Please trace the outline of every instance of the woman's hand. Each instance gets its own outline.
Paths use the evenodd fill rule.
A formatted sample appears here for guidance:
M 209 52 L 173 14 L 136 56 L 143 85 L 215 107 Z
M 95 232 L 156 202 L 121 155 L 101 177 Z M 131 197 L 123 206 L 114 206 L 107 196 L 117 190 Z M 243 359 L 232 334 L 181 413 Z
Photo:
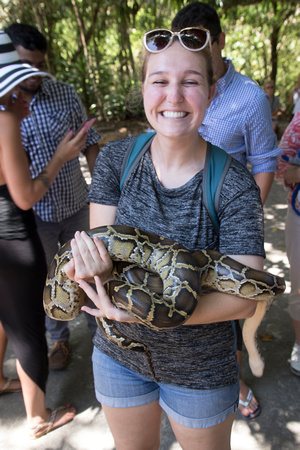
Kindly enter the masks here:
M 70 262 L 65 265 L 64 269 L 67 276 L 72 280 L 77 282 L 80 280 L 85 280 L 89 282 L 94 282 L 95 275 L 97 275 L 105 282 L 112 278 L 111 271 L 112 273 L 113 264 L 104 244 L 99 238 L 95 237 L 94 241 L 89 237 L 87 233 L 83 231 L 84 232 L 76 232 L 74 238 L 71 242 L 71 245 L 73 257 Z
M 293 187 L 294 188 L 299 182 L 300 184 L 300 166 L 296 165 L 291 165 L 287 167 L 285 171 L 284 178 L 285 183 Z
M 59 144 L 56 150 L 55 155 L 61 159 L 64 163 L 78 156 L 81 151 L 85 148 L 88 130 L 83 127 L 74 137 L 74 131 L 70 131 Z
M 16 87 L 12 92 L 8 102 L 5 107 L 6 111 L 12 112 L 15 116 L 20 124 L 22 120 L 31 114 L 31 112 L 29 109 L 29 102 L 28 102 L 24 99 L 21 91 L 20 88 Z
M 114 320 L 121 322 L 140 323 L 137 319 L 131 316 L 124 311 L 115 307 L 112 303 L 103 286 L 99 277 L 95 275 L 94 279 L 96 288 L 96 292 L 87 282 L 83 280 L 79 280 L 79 285 L 86 293 L 96 306 L 96 309 L 84 306 L 80 309 L 96 317 L 106 317 L 107 319 Z

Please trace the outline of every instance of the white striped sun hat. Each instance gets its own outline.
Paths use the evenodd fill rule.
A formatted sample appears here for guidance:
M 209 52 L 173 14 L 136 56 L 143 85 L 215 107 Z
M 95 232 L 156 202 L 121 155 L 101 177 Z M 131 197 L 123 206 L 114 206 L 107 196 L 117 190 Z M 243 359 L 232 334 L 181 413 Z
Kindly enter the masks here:
M 41 76 L 47 76 L 53 78 L 53 76 L 45 72 L 40 71 L 30 66 L 30 65 L 21 63 L 17 52 L 10 38 L 4 31 L 0 30 L 0 97 L 4 96 L 7 93 L 11 90 L 17 85 L 24 80 L 28 78 L 36 75 Z

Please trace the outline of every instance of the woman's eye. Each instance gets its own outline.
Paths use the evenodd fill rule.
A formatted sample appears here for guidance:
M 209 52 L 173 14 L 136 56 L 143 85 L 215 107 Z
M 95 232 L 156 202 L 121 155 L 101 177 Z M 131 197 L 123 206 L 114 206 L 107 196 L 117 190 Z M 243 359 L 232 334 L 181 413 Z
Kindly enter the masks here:
M 163 80 L 157 80 L 152 84 L 161 85 L 165 85 L 167 82 Z
M 198 82 L 195 80 L 186 80 L 182 83 L 185 85 L 198 85 Z

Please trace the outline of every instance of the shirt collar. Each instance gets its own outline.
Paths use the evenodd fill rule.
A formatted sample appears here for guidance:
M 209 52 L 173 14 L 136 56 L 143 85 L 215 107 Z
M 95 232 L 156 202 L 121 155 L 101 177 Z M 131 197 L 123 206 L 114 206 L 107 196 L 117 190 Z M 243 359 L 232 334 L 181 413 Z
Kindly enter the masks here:
M 47 80 L 44 78 L 38 90 L 34 96 L 30 103 L 30 106 L 34 104 L 37 99 L 43 96 L 49 96 L 51 95 L 50 90 L 49 80 Z
M 228 68 L 225 74 L 218 80 L 217 79 L 216 88 L 216 92 L 215 96 L 219 95 L 225 90 L 232 80 L 233 76 L 234 76 L 235 70 L 234 66 L 231 60 L 227 58 L 223 58 L 223 61 L 227 64 Z
M 46 95 L 50 96 L 51 94 L 50 88 L 51 86 L 52 81 L 48 79 L 44 78 L 37 93 L 37 95 Z

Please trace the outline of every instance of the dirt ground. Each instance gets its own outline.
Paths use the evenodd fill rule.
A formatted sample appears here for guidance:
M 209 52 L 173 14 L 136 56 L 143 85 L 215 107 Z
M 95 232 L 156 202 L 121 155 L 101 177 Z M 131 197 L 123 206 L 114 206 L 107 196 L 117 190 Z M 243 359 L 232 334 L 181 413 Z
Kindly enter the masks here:
M 109 122 L 97 121 L 94 126 L 101 135 L 100 147 L 102 148 L 107 142 L 129 136 L 133 135 L 137 135 L 148 131 L 149 124 L 146 120 L 138 119 L 128 119 L 121 121 L 115 121 Z
M 146 132 L 150 126 L 146 119 L 136 119 L 135 118 L 124 120 L 107 122 L 103 121 L 97 121 L 94 126 L 101 135 L 100 147 L 102 147 L 109 141 L 119 139 L 128 136 L 133 135 L 137 135 Z M 280 140 L 289 122 L 289 118 L 283 115 L 279 122 L 279 130 L 277 134 L 278 141 Z

